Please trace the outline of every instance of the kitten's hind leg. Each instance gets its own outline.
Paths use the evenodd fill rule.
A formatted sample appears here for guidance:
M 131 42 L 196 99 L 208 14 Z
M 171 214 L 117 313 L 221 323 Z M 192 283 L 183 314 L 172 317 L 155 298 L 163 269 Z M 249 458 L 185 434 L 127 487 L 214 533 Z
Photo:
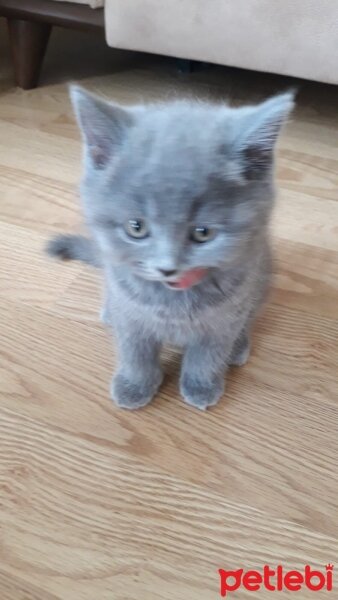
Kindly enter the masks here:
M 233 346 L 231 354 L 229 360 L 229 366 L 243 366 L 248 361 L 250 354 L 250 340 L 248 332 L 244 329 L 239 336 L 235 342 Z
M 111 294 L 107 285 L 105 285 L 104 288 L 103 293 L 103 297 L 102 306 L 100 312 L 100 317 L 101 323 L 107 326 L 108 326 L 112 325 L 111 306 Z
M 110 308 L 105 298 L 100 311 L 100 320 L 102 324 L 106 326 L 110 326 L 111 324 L 111 319 Z

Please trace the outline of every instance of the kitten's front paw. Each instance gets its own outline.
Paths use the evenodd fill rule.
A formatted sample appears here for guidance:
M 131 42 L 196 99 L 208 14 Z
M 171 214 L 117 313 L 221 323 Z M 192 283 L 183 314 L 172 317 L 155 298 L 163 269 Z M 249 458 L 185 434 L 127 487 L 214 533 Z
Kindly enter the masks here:
M 183 373 L 180 383 L 180 390 L 182 395 L 187 403 L 201 410 L 206 410 L 207 408 L 216 404 L 222 396 L 224 391 L 224 377 L 222 376 L 217 377 L 210 381 L 197 380 L 196 378 L 192 377 L 185 373 Z
M 150 380 L 142 382 L 138 381 L 133 381 L 126 377 L 125 377 L 122 372 L 116 374 L 112 381 L 111 392 L 111 397 L 118 407 L 133 410 L 144 407 L 152 400 L 159 388 L 162 382 L 163 376 L 161 372 L 159 372 Z

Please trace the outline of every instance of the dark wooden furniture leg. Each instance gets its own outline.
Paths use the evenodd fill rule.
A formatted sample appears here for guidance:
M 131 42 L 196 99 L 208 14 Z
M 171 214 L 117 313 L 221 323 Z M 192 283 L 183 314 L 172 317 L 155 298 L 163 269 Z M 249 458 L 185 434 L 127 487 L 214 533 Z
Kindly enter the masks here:
M 40 71 L 52 26 L 59 26 L 77 30 L 94 31 L 100 30 L 104 34 L 104 9 L 93 9 L 88 6 L 71 2 L 56 2 L 52 0 L 0 0 L 0 17 L 7 18 L 13 57 L 16 82 L 19 87 L 30 89 L 37 86 Z
M 37 86 L 43 60 L 46 50 L 52 26 L 48 23 L 44 22 L 37 22 L 7 17 L 12 54 L 13 59 L 16 84 L 23 89 L 31 89 Z

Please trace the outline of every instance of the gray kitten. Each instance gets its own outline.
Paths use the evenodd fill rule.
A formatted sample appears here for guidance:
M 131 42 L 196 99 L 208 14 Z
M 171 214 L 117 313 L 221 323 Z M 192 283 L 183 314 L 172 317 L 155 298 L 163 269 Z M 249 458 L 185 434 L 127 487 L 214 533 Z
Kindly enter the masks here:
M 270 276 L 270 254 L 268 226 L 274 198 L 274 147 L 281 127 L 293 106 L 293 94 L 285 93 L 256 106 L 237 108 L 190 101 L 130 108 L 124 108 L 108 103 L 74 86 L 71 94 L 84 142 L 84 176 L 81 188 L 84 212 L 93 240 L 74 236 L 62 236 L 51 242 L 49 252 L 58 256 L 82 260 L 103 268 L 105 285 L 104 320 L 111 324 L 116 334 L 120 365 L 112 381 L 111 395 L 118 406 L 130 409 L 142 408 L 152 400 L 163 380 L 160 358 L 161 344 L 171 344 L 183 350 L 180 390 L 186 402 L 200 409 L 215 405 L 223 394 L 225 375 L 229 365 L 244 365 L 249 355 L 251 326 L 266 294 Z

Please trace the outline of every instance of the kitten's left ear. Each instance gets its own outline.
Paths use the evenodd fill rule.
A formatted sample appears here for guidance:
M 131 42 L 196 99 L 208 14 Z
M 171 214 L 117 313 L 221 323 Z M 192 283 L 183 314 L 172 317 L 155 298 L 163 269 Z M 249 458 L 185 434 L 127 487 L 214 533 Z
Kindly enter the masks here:
M 70 95 L 79 126 L 81 130 L 86 151 L 91 165 L 96 169 L 101 169 L 105 168 L 112 158 L 117 155 L 128 133 L 129 128 L 134 124 L 134 116 L 132 112 L 119 106 L 108 102 L 88 92 L 81 87 L 72 85 L 70 88 Z
M 294 106 L 294 92 L 289 92 L 274 97 L 251 109 L 244 109 L 241 121 L 241 131 L 236 143 L 236 151 L 240 153 L 240 158 L 242 165 L 244 177 L 248 179 L 259 177 L 272 164 L 274 148 L 281 129 L 287 118 Z

